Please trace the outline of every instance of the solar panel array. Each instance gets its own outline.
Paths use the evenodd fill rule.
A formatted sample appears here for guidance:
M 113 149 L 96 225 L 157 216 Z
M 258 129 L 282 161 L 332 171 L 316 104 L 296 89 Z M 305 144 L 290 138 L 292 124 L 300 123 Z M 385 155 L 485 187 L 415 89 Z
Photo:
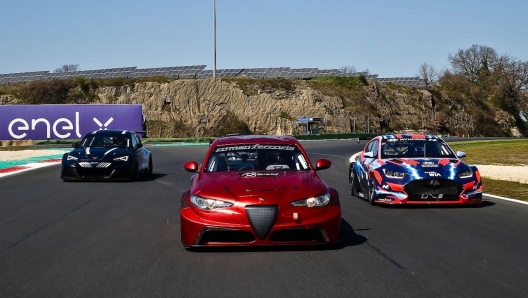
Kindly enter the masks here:
M 425 85 L 423 81 L 420 77 L 397 77 L 393 78 L 378 78 L 376 79 L 377 81 L 386 83 L 388 82 L 396 84 L 414 87 L 424 87 Z
M 62 79 L 74 78 L 79 77 L 89 79 L 122 78 L 133 78 L 162 76 L 172 78 L 213 78 L 213 70 L 205 70 L 206 65 L 194 65 L 192 66 L 184 66 L 140 69 L 133 67 L 114 68 L 106 69 L 64 72 L 55 73 L 47 71 L 41 71 L 20 73 L 0 74 L 0 85 L 5 84 L 43 80 Z M 346 77 L 362 75 L 369 79 L 373 79 L 382 82 L 391 82 L 397 84 L 418 87 L 424 86 L 422 81 L 417 77 L 378 78 L 378 74 L 369 74 L 366 72 L 359 72 L 349 73 L 336 69 L 300 68 L 279 67 L 275 68 L 259 68 L 237 69 L 220 69 L 216 70 L 216 76 L 220 78 L 228 77 L 269 78 L 308 79 L 319 77 Z

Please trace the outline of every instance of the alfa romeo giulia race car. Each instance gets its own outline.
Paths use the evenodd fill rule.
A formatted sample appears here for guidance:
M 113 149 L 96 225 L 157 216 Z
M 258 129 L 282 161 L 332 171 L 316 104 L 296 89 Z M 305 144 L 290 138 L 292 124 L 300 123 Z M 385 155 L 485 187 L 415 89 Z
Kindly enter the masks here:
M 181 222 L 181 242 L 186 247 L 225 246 L 293 245 L 332 244 L 340 241 L 341 210 L 338 192 L 325 184 L 316 171 L 330 168 L 331 162 L 326 159 L 318 159 L 314 167 L 301 145 L 294 137 L 266 136 L 231 136 L 214 139 L 201 165 L 194 161 L 186 162 L 183 167 L 186 171 L 195 173 L 191 179 L 191 187 L 182 193 L 180 214 Z
M 413 134 L 380 135 L 370 140 L 366 145 L 363 151 L 356 156 L 356 160 L 350 163 L 349 172 L 350 195 L 366 198 L 372 205 L 378 204 L 480 204 L 482 199 L 482 182 L 478 169 L 463 162 L 461 158 L 467 156 L 463 151 L 454 152 L 442 138 L 433 135 Z
M 93 180 L 126 179 L 132 181 L 143 175 L 151 175 L 153 170 L 152 159 L 152 154 L 142 143 L 140 138 L 135 132 L 126 130 L 99 130 L 87 134 L 80 142 L 73 144 L 74 149 L 70 152 L 64 154 L 62 160 L 61 179 L 66 181 L 73 180 Z

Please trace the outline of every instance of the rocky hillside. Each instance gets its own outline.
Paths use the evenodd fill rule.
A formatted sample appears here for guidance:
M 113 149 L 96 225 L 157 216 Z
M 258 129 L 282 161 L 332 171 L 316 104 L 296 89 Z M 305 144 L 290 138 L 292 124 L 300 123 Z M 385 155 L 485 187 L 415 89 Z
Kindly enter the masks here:
M 441 93 L 367 80 L 363 78 L 340 78 L 305 81 L 297 81 L 281 79 L 179 79 L 162 82 L 145 82 L 123 83 L 113 86 L 92 84 L 90 88 L 80 84 L 70 86 L 63 103 L 75 101 L 110 104 L 142 104 L 147 123 L 147 133 L 149 137 L 196 137 L 216 135 L 232 132 L 278 134 L 295 134 L 301 132 L 296 120 L 300 117 L 319 117 L 325 119 L 324 131 L 328 133 L 375 132 L 385 132 L 410 130 L 444 134 L 460 134 L 502 136 L 518 134 L 513 117 L 504 111 L 494 109 L 483 103 L 466 102 L 451 98 Z M 7 104 L 29 103 L 19 87 L 15 93 L 13 88 L 0 90 L 0 103 Z

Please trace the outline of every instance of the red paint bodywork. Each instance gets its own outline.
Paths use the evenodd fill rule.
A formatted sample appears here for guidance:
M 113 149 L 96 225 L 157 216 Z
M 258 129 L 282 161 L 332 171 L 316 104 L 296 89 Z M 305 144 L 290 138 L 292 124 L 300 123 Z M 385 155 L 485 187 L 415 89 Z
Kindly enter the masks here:
M 182 193 L 180 214 L 181 224 L 181 240 L 183 245 L 187 247 L 210 246 L 232 246 L 330 244 L 340 241 L 341 211 L 339 196 L 336 190 L 326 185 L 315 171 L 330 168 L 331 162 L 325 159 L 318 160 L 315 168 L 307 158 L 311 171 L 290 171 L 286 170 L 276 171 L 279 175 L 268 177 L 244 177 L 240 175 L 241 171 L 206 172 L 204 166 L 215 148 L 219 146 L 245 144 L 272 144 L 297 146 L 308 159 L 308 155 L 294 137 L 264 136 L 233 136 L 216 139 L 211 145 L 200 168 L 196 162 L 185 162 L 184 169 L 190 172 L 196 172 L 192 179 L 191 188 Z M 253 228 L 245 209 L 248 206 L 277 206 L 277 214 L 269 232 L 265 237 L 259 237 Z M 208 210 L 199 209 L 190 200 L 192 195 L 226 201 L 234 204 L 230 207 Z M 303 206 L 292 206 L 291 202 L 320 195 L 330 193 L 331 200 L 328 205 L 315 208 Z

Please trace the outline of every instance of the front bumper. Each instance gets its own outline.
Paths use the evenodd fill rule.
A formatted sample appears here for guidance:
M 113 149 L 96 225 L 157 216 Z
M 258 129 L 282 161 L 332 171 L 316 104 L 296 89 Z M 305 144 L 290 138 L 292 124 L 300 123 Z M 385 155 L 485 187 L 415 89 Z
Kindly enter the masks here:
M 66 180 L 97 180 L 120 179 L 126 179 L 130 178 L 134 171 L 133 167 L 133 163 L 127 162 L 125 163 L 119 162 L 75 162 L 77 163 L 62 164 L 61 179 Z
M 387 183 L 382 186 L 376 185 L 376 198 L 375 202 L 381 204 L 414 204 L 421 205 L 426 204 L 451 205 L 474 204 L 480 204 L 482 201 L 482 184 L 476 180 L 462 184 L 454 180 L 446 180 L 423 179 L 411 181 L 405 185 L 401 185 L 393 183 Z
M 340 242 L 341 214 L 340 206 L 328 206 L 327 210 L 318 209 L 299 208 L 298 218 L 294 219 L 290 210 L 282 212 L 277 208 L 277 216 L 269 221 L 269 231 L 263 232 L 257 225 L 267 220 L 262 218 L 251 221 L 245 214 L 222 216 L 222 221 L 204 219 L 204 214 L 190 206 L 180 211 L 181 237 L 182 244 L 187 247 L 220 246 L 264 246 L 287 245 L 309 245 L 332 244 Z

